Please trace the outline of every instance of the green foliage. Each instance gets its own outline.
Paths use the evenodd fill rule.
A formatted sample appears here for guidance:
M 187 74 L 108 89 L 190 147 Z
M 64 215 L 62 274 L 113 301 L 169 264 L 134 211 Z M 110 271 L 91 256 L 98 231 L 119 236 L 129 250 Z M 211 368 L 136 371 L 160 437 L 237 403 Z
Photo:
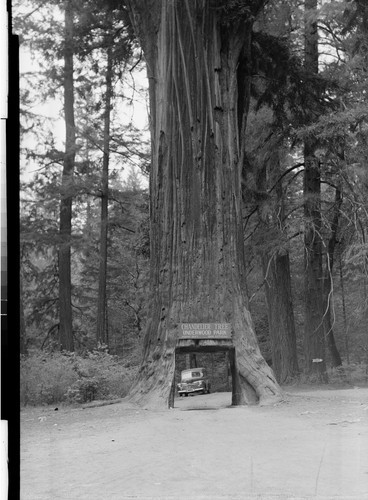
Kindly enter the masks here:
M 52 404 L 64 401 L 66 389 L 78 380 L 78 376 L 73 367 L 73 361 L 71 357 L 57 353 L 50 355 L 37 351 L 29 356 L 21 358 L 20 367 L 20 401 L 22 405 L 34 404 L 32 405 Z
M 136 187 L 120 186 L 114 183 L 115 188 L 110 188 L 108 253 L 107 274 L 108 340 L 110 352 L 131 358 L 132 353 L 139 352 L 146 312 L 147 300 L 149 244 L 148 233 L 148 195 L 146 191 Z M 95 345 L 95 328 L 97 293 L 97 280 L 99 263 L 98 244 L 98 208 L 90 205 L 88 209 L 88 218 L 81 228 L 83 245 L 75 254 L 73 269 L 74 320 L 77 340 L 79 350 L 91 350 Z
M 104 104 L 107 50 L 111 48 L 114 66 L 113 82 L 114 92 L 110 144 L 110 170 L 109 175 L 111 202 L 109 208 L 115 212 L 110 224 L 109 255 L 114 260 L 107 265 L 114 275 L 116 262 L 126 262 L 126 269 L 136 268 L 136 253 L 142 263 L 148 245 L 142 245 L 142 252 L 127 234 L 126 229 L 120 229 L 122 218 L 114 204 L 122 206 L 124 211 L 124 227 L 133 230 L 133 235 L 141 223 L 133 220 L 138 212 L 129 207 L 135 203 L 133 195 L 122 201 L 122 171 L 147 162 L 146 146 L 141 130 L 137 131 L 129 117 L 140 94 L 129 66 L 139 65 L 139 53 L 134 43 L 126 9 L 121 3 L 102 0 L 90 0 L 83 3 L 73 1 L 74 29 L 74 106 L 77 143 L 74 176 L 66 194 L 73 197 L 72 246 L 72 284 L 73 332 L 77 351 L 91 350 L 95 345 L 95 332 L 100 214 L 99 203 L 101 196 L 101 166 L 103 154 Z M 54 1 L 28 0 L 14 4 L 14 30 L 20 34 L 22 56 L 30 54 L 25 70 L 21 71 L 21 169 L 23 174 L 21 214 L 21 270 L 23 290 L 22 301 L 26 323 L 26 336 L 28 347 L 42 347 L 48 350 L 58 349 L 58 286 L 59 209 L 61 194 L 61 174 L 64 158 L 62 139 L 65 135 L 65 126 L 62 122 L 62 93 L 64 72 L 63 59 L 63 29 L 64 17 L 63 6 Z M 140 303 L 135 300 L 137 285 L 132 278 L 128 283 L 113 283 L 108 292 L 108 314 L 110 339 L 115 347 L 127 336 L 133 337 L 142 322 Z M 128 179 L 130 183 L 137 182 L 137 177 L 130 172 Z M 124 244 L 119 246 L 114 238 L 123 238 Z M 119 201 L 114 200 L 114 190 L 119 193 Z M 42 117 L 44 112 L 53 116 L 49 118 Z M 27 70 L 32 60 L 32 71 Z M 119 299 L 122 289 L 125 297 Z
M 220 18 L 222 25 L 230 29 L 237 25 L 245 25 L 242 23 L 248 23 L 254 20 L 254 18 L 264 5 L 267 0 L 247 0 L 246 2 L 242 0 L 213 0 L 213 6 L 220 12 L 221 16 Z
M 34 350 L 29 356 L 21 358 L 20 371 L 20 401 L 22 405 L 39 405 L 63 403 L 83 403 L 99 399 L 107 399 L 120 398 L 126 395 L 135 375 L 135 368 L 127 368 L 119 358 L 100 351 L 93 351 L 81 356 L 74 353 L 46 353 Z

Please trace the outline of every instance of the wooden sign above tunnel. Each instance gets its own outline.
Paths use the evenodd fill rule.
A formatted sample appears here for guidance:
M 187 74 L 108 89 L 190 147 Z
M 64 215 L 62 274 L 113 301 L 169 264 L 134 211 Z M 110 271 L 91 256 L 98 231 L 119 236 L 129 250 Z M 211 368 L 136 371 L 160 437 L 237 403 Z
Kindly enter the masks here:
M 179 323 L 179 339 L 231 339 L 231 324 L 227 323 Z

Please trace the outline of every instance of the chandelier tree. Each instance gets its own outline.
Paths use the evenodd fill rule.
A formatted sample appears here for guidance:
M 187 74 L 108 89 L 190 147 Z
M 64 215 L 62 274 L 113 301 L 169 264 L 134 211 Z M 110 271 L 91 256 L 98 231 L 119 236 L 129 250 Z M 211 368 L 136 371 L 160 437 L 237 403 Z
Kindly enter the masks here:
M 282 393 L 271 370 L 260 353 L 244 291 L 245 287 L 243 224 L 241 205 L 241 175 L 244 159 L 244 143 L 250 88 L 249 68 L 252 25 L 258 12 L 263 6 L 264 1 L 233 2 L 198 0 L 189 1 L 135 0 L 128 3 L 132 21 L 145 55 L 149 83 L 152 156 L 150 180 L 151 215 L 151 305 L 145 338 L 143 360 L 136 383 L 129 396 L 133 401 L 147 407 L 167 407 L 173 382 L 178 328 L 179 323 L 231 323 L 236 368 L 233 372 L 233 404 L 264 404 L 282 399 Z

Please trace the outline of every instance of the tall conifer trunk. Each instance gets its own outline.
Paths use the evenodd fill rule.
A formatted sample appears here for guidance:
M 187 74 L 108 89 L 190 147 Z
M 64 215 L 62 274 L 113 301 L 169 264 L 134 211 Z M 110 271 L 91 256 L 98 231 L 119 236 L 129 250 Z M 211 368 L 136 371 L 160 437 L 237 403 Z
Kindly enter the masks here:
M 19 346 L 19 350 L 20 354 L 27 355 L 27 345 L 26 330 L 26 326 L 23 302 L 24 304 L 23 293 L 23 277 L 21 272 L 20 277 L 19 283 L 20 287 L 19 294 L 19 317 L 20 325 Z
M 242 12 L 220 10 L 227 2 L 201 0 L 147 1 L 136 0 L 129 2 L 135 27 L 141 39 L 147 63 L 150 95 L 152 150 L 150 185 L 151 251 L 151 271 L 152 299 L 144 346 L 144 356 L 138 379 L 129 396 L 143 406 L 167 407 L 173 382 L 178 324 L 182 322 L 196 323 L 222 322 L 231 323 L 236 356 L 234 378 L 237 390 L 233 395 L 234 405 L 279 400 L 282 393 L 271 370 L 260 353 L 244 292 L 243 224 L 241 206 L 241 172 L 244 159 L 244 136 L 246 112 L 238 118 L 238 70 L 240 60 L 248 61 L 253 14 L 245 8 Z M 257 2 L 251 2 L 246 7 L 254 6 Z M 246 89 L 249 82 L 243 82 Z
M 341 191 L 340 187 L 336 187 L 335 196 L 335 202 L 333 216 L 331 224 L 331 234 L 328 243 L 326 258 L 327 262 L 326 263 L 323 283 L 324 303 L 324 315 L 323 319 L 324 333 L 330 353 L 330 358 L 331 366 L 334 367 L 341 366 L 342 362 L 340 354 L 336 345 L 333 329 L 332 314 L 332 294 L 333 290 L 332 273 L 334 266 L 335 249 L 337 242 L 337 235 L 341 205 L 342 201 Z
M 75 145 L 74 100 L 73 63 L 73 8 L 71 0 L 64 1 L 65 17 L 64 80 L 64 107 L 66 131 L 64 163 L 62 177 L 60 212 L 60 235 L 59 258 L 59 311 L 60 322 L 59 330 L 60 346 L 62 350 L 74 351 L 74 346 L 72 324 L 71 276 L 71 244 L 72 222 L 72 199 L 73 177 L 75 158 Z
M 323 326 L 324 305 L 323 296 L 322 249 L 320 202 L 320 178 L 318 162 L 313 155 L 314 147 L 309 143 L 304 146 L 305 162 L 304 191 L 305 200 L 304 204 L 305 226 L 305 295 L 304 338 L 304 350 L 305 362 L 304 371 L 307 376 L 320 382 L 326 380 L 325 341 Z
M 113 91 L 112 86 L 112 74 L 113 70 L 112 63 L 112 48 L 108 46 L 107 51 L 106 84 L 104 124 L 103 161 L 102 174 L 101 197 L 101 220 L 100 233 L 99 276 L 98 304 L 97 313 L 97 342 L 103 344 L 108 344 L 107 326 L 107 314 L 106 316 L 107 304 L 106 288 L 107 280 L 107 250 L 108 228 L 108 194 L 109 172 L 110 140 L 110 127 L 111 103 Z
M 270 249 L 266 246 L 262 253 L 262 260 L 264 276 L 264 282 L 271 347 L 272 361 L 272 367 L 279 383 L 289 382 L 299 374 L 297 357 L 295 325 L 292 299 L 289 252 L 286 248 L 274 248 Z M 266 163 L 259 174 L 257 182 L 260 192 L 267 192 L 269 183 L 274 185 L 276 180 L 276 198 L 273 205 L 269 206 L 271 200 L 267 199 L 260 209 L 261 229 L 265 235 L 270 234 L 278 234 L 282 238 L 284 219 L 285 214 L 282 184 L 279 180 L 281 174 L 280 169 L 280 157 L 278 145 L 276 143 L 268 161 L 270 169 Z M 273 180 L 268 181 L 269 174 Z
M 265 285 L 268 310 L 268 317 L 270 332 L 272 360 L 272 367 L 279 383 L 286 383 L 292 381 L 299 373 L 296 348 L 296 340 L 293 308 L 291 298 L 290 262 L 288 252 L 279 252 L 269 259 L 267 263 Z
M 305 251 L 305 306 L 304 329 L 304 353 L 305 359 L 304 372 L 309 379 L 323 382 L 327 381 L 325 353 L 325 342 L 323 326 L 323 293 L 321 215 L 321 182 L 319 162 L 315 155 L 317 143 L 315 139 L 308 137 L 304 144 L 304 160 L 305 164 L 304 183 Z M 305 69 L 309 72 L 318 73 L 318 38 L 317 21 L 312 19 L 317 10 L 317 0 L 305 0 Z
M 314 154 L 319 143 L 314 137 L 308 137 L 304 144 L 304 157 L 305 163 L 304 186 L 305 245 L 305 302 L 304 349 L 305 361 L 304 372 L 310 381 L 324 382 L 328 381 L 326 369 L 326 338 L 328 343 L 332 363 L 335 367 L 342 363 L 336 345 L 331 324 L 331 298 L 330 294 L 332 290 L 331 266 L 336 240 L 336 235 L 333 228 L 326 255 L 327 262 L 325 272 L 323 270 L 323 261 L 324 247 L 321 232 L 322 227 L 321 208 L 321 178 L 319 161 Z M 316 17 L 318 0 L 305 0 L 306 25 L 305 30 L 305 69 L 309 72 L 317 74 L 319 57 L 318 50 L 318 33 Z M 310 119 L 314 118 L 312 109 Z

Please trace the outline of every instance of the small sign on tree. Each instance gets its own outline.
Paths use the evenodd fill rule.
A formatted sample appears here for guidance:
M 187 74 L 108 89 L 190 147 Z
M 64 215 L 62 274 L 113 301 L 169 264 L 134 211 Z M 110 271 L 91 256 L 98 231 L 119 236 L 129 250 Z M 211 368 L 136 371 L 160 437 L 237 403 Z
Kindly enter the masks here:
M 179 323 L 179 339 L 231 339 L 231 324 L 227 323 Z

